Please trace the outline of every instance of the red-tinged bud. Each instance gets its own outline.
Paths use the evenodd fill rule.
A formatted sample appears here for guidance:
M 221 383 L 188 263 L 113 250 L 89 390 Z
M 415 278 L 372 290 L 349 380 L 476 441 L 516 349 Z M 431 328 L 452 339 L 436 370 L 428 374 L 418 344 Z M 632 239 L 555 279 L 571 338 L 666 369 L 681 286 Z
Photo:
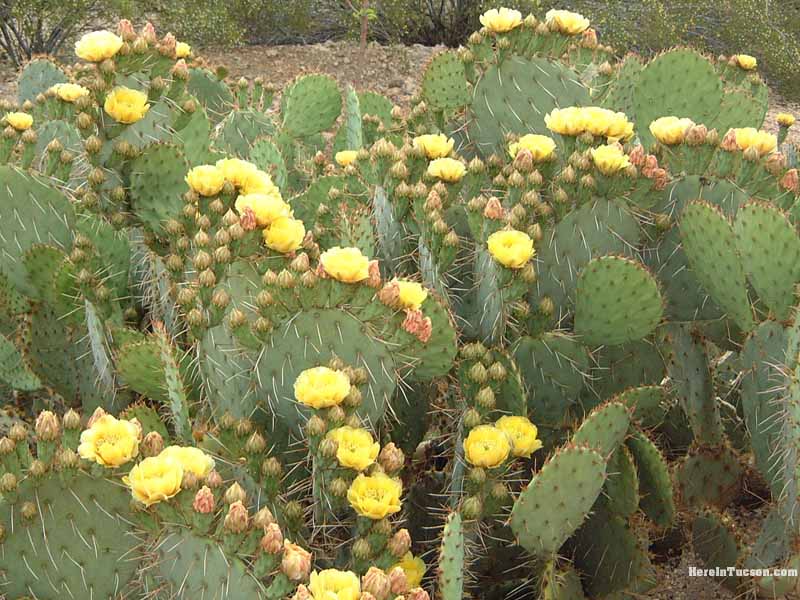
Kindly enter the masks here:
M 283 549 L 284 541 L 283 535 L 277 523 L 269 523 L 264 529 L 264 534 L 259 543 L 261 550 L 266 553 L 273 555 L 278 553 Z
M 192 506 L 194 511 L 201 514 L 209 514 L 213 512 L 215 507 L 215 498 L 213 493 L 208 486 L 202 486 L 195 495 Z
M 284 543 L 284 551 L 281 563 L 281 570 L 291 581 L 304 581 L 308 578 L 311 568 L 311 561 L 312 557 L 311 553 L 301 547 L 286 540 Z

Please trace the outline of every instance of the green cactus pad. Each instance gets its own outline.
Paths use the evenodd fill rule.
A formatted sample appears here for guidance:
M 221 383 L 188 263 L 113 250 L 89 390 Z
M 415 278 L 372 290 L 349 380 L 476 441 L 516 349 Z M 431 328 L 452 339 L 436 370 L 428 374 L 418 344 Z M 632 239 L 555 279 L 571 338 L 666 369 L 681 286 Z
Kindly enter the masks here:
M 682 502 L 690 507 L 714 506 L 722 509 L 731 502 L 739 492 L 741 483 L 742 467 L 736 454 L 726 445 L 713 448 L 697 448 L 690 452 L 677 467 L 675 478 Z
M 755 325 L 747 292 L 744 268 L 736 248 L 736 238 L 730 223 L 719 208 L 705 202 L 697 201 L 687 205 L 683 212 L 680 227 L 684 250 L 688 258 L 689 264 L 700 282 L 720 306 L 735 322 L 743 331 L 750 331 Z
M 308 230 L 312 229 L 317 220 L 317 212 L 321 204 L 329 205 L 330 201 L 328 195 L 332 188 L 336 188 L 340 190 L 345 186 L 345 178 L 338 176 L 324 176 L 317 179 L 308 186 L 303 193 L 291 199 L 290 203 L 294 211 L 296 218 L 302 220 Z
M 584 576 L 584 586 L 590 597 L 600 597 L 639 585 L 642 578 L 647 576 L 651 569 L 650 560 L 645 541 L 639 539 L 627 520 L 608 511 L 602 503 L 598 503 L 593 513 L 577 532 L 574 541 L 575 550 L 574 563 L 576 567 Z
M 616 75 L 609 87 L 608 92 L 601 103 L 604 107 L 625 113 L 631 121 L 635 120 L 634 98 L 639 78 L 644 67 L 641 57 L 635 54 L 628 54 L 620 65 Z
M 137 215 L 151 232 L 163 235 L 165 222 L 169 219 L 180 219 L 184 203 L 182 195 L 189 189 L 184 180 L 189 168 L 181 150 L 177 147 L 166 144 L 156 144 L 147 148 L 131 162 L 131 173 L 130 186 L 131 204 Z
M 531 553 L 538 556 L 548 556 L 556 552 L 580 525 L 589 513 L 602 489 L 606 477 L 605 460 L 600 454 L 587 448 L 569 446 L 556 452 L 533 478 L 514 503 L 509 523 L 520 544 Z
M 214 143 L 215 148 L 227 154 L 245 159 L 249 157 L 253 145 L 259 138 L 273 136 L 276 132 L 275 124 L 270 116 L 255 110 L 236 110 L 228 114 L 218 127 L 218 133 Z
M 691 324 L 677 323 L 670 323 L 660 330 L 661 345 L 665 352 L 668 371 L 677 399 L 689 419 L 695 439 L 700 443 L 712 446 L 720 444 L 724 436 L 719 411 L 713 391 L 711 376 L 704 341 L 691 328 Z
M 44 180 L 7 166 L 0 166 L 0 225 L 6 233 L 0 237 L 0 251 L 3 257 L 1 270 L 18 290 L 24 293 L 32 293 L 31 285 L 27 280 L 27 273 L 22 260 L 26 251 L 36 244 L 51 244 L 63 249 L 68 249 L 72 242 L 75 220 L 74 210 L 69 200 L 59 191 L 50 185 Z
M 25 391 L 32 391 L 40 388 L 42 384 L 39 378 L 31 370 L 25 362 L 23 357 L 12 341 L 5 336 L 0 335 L 0 380 L 13 389 Z
M 38 481 L 30 477 L 19 484 L 17 504 L 0 503 L 0 521 L 6 534 L 0 548 L 0 584 L 4 593 L 14 598 L 32 595 L 39 598 L 67 597 L 112 600 L 123 594 L 136 573 L 139 541 L 132 523 L 134 519 L 130 507 L 130 492 L 120 485 L 79 472 L 63 479 L 55 474 L 48 474 Z M 21 517 L 19 505 L 24 502 L 33 502 L 38 514 L 28 521 Z
M 249 160 L 272 177 L 275 184 L 283 193 L 287 193 L 288 177 L 287 167 L 278 147 L 269 138 L 263 138 L 256 141 L 251 148 L 249 156 Z
M 723 569 L 737 565 L 740 557 L 739 543 L 733 529 L 733 523 L 728 519 L 712 510 L 707 509 L 695 517 L 691 524 L 691 541 L 695 556 L 699 558 L 705 568 L 712 569 L 719 568 Z M 737 582 L 737 577 L 724 577 L 717 580 L 722 584 L 735 589 Z
M 792 529 L 785 517 L 782 507 L 778 505 L 773 507 L 764 519 L 757 537 L 744 563 L 745 568 L 772 568 L 786 560 L 792 552 Z
M 256 376 L 260 385 L 256 396 L 261 399 L 263 409 L 277 417 L 283 425 L 299 433 L 308 410 L 295 401 L 293 387 L 295 380 L 303 370 L 325 364 L 336 356 L 353 367 L 365 367 L 371 377 L 363 393 L 363 403 L 359 411 L 362 416 L 376 424 L 394 393 L 397 366 L 390 350 L 384 342 L 370 336 L 363 323 L 344 311 L 323 309 L 300 313 L 274 332 L 268 343 L 262 358 L 256 362 Z
M 495 152 L 504 153 L 505 135 L 509 133 L 529 133 L 550 134 L 544 123 L 544 116 L 556 108 L 587 105 L 591 102 L 588 89 L 581 82 L 579 76 L 567 66 L 542 58 L 525 59 L 512 55 L 486 71 L 475 87 L 469 111 L 471 118 L 468 126 L 469 140 L 476 145 L 480 153 L 487 156 Z
M 573 405 L 584 386 L 589 367 L 589 354 L 586 348 L 573 337 L 558 332 L 549 332 L 538 338 L 522 337 L 514 348 L 513 355 L 522 375 L 528 395 L 529 410 L 537 424 L 553 427 L 561 426 L 568 412 L 569 407 Z
M 188 83 L 188 90 L 205 108 L 209 116 L 214 123 L 218 123 L 232 110 L 234 103 L 234 98 L 228 86 L 209 70 L 194 68 L 190 70 L 190 77 Z
M 599 402 L 631 388 L 646 385 L 657 385 L 662 381 L 666 373 L 666 368 L 659 348 L 651 340 L 644 340 L 616 346 L 604 347 L 594 352 L 593 357 L 595 362 L 589 372 L 589 378 L 592 383 L 591 388 L 586 388 L 582 397 L 583 406 L 594 406 Z
M 204 391 L 210 402 L 215 417 L 219 417 L 228 412 L 238 418 L 251 416 L 257 401 L 255 397 L 255 386 L 252 376 L 254 368 L 253 359 L 237 345 L 232 335 L 225 326 L 208 329 L 198 348 L 199 365 L 202 375 Z
M 43 172 L 46 164 L 46 158 L 45 160 L 47 146 L 54 140 L 58 140 L 64 150 L 71 152 L 74 155 L 79 155 L 83 149 L 83 141 L 79 132 L 73 125 L 61 120 L 49 120 L 42 123 L 36 127 L 36 132 L 37 136 L 33 166 Z
M 795 226 L 786 214 L 772 204 L 758 201 L 751 201 L 741 207 L 737 213 L 734 225 L 737 246 L 742 258 L 742 262 L 752 284 L 761 299 L 780 321 L 787 319 L 795 302 L 795 286 L 800 279 L 800 239 Z
M 587 446 L 595 450 L 603 456 L 608 457 L 617 449 L 622 442 L 628 430 L 630 423 L 630 413 L 628 408 L 620 402 L 609 402 L 595 408 L 585 419 L 573 436 L 572 440 L 573 444 Z
M 644 434 L 636 431 L 626 442 L 635 462 L 638 476 L 640 500 L 639 505 L 643 512 L 657 525 L 665 528 L 670 526 L 674 522 L 676 511 L 673 495 L 673 487 L 667 464 L 657 446 Z
M 529 293 L 530 304 L 535 306 L 542 297 L 549 297 L 558 309 L 553 318 L 556 322 L 563 317 L 575 300 L 578 274 L 593 258 L 610 254 L 627 255 L 639 244 L 641 233 L 639 224 L 622 204 L 612 200 L 597 199 L 571 212 L 551 231 L 545 231 L 542 242 L 537 247 L 536 266 L 537 280 Z
M 607 470 L 608 476 L 604 490 L 606 507 L 613 513 L 625 517 L 632 515 L 637 509 L 639 505 L 639 483 L 635 465 L 629 450 L 624 446 L 620 446 L 611 456 L 608 461 Z
M 540 600 L 585 600 L 581 582 L 579 575 L 573 568 L 567 566 L 559 568 L 552 563 L 550 563 L 545 571 L 542 581 L 540 595 Z
M 68 81 L 67 74 L 53 62 L 46 58 L 37 58 L 27 63 L 22 70 L 18 82 L 18 102 L 21 104 L 27 101 L 34 101 L 39 94 L 43 94 L 51 87 L 59 83 L 64 83 Z
M 640 263 L 621 257 L 607 256 L 594 259 L 583 268 L 578 278 L 575 315 L 575 332 L 586 343 L 592 345 L 615 345 L 641 339 L 652 332 L 661 319 L 663 304 L 656 280 Z
M 282 99 L 282 113 L 284 130 L 294 137 L 306 137 L 327 130 L 332 127 L 342 110 L 342 95 L 334 79 L 325 75 L 307 75 L 298 78 L 285 90 Z
M 456 52 L 452 51 L 445 51 L 433 57 L 425 70 L 422 81 L 420 94 L 427 106 L 435 110 L 454 111 L 466 105 L 469 101 L 466 76 L 464 65 Z
M 249 573 L 245 563 L 233 553 L 226 552 L 221 545 L 212 539 L 197 535 L 192 530 L 184 528 L 176 528 L 165 533 L 154 545 L 155 565 L 147 570 L 149 591 L 158 590 L 166 594 L 165 598 L 187 600 L 203 597 L 222 600 L 241 598 L 260 600 L 266 599 L 266 587 Z
M 624 404 L 633 410 L 632 420 L 644 428 L 651 429 L 658 427 L 663 420 L 667 409 L 667 397 L 665 389 L 660 386 L 643 386 L 628 389 L 612 399 Z
M 701 55 L 689 49 L 676 49 L 662 54 L 650 62 L 640 74 L 634 98 L 634 112 L 636 119 L 636 130 L 643 144 L 647 148 L 655 141 L 649 130 L 650 123 L 660 117 L 668 115 L 691 118 L 697 123 L 711 123 L 718 112 L 723 96 L 722 82 L 713 64 Z
M 766 93 L 756 95 L 742 90 L 729 90 L 723 96 L 719 108 L 719 112 L 708 126 L 716 128 L 722 136 L 731 128 L 740 128 L 747 127 L 760 128 L 764 121 L 768 106 L 768 99 Z
M 457 511 L 448 515 L 442 535 L 439 557 L 438 587 L 442 600 L 461 600 L 464 596 L 464 577 L 466 565 L 465 548 L 465 542 L 461 515 Z
M 744 343 L 741 356 L 743 374 L 740 385 L 741 408 L 750 438 L 751 447 L 757 468 L 768 483 L 775 497 L 780 497 L 784 490 L 784 477 L 782 461 L 782 439 L 783 401 L 785 378 L 782 368 L 786 361 L 787 331 L 774 321 L 765 321 L 754 330 Z

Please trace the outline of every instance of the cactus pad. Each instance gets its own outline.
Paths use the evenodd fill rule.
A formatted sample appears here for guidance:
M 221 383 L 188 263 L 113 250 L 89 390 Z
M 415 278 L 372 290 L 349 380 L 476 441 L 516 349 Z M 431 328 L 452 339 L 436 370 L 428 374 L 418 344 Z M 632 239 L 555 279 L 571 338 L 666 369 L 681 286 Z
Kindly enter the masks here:
M 627 447 L 630 451 L 635 462 L 638 476 L 640 497 L 639 505 L 643 512 L 657 525 L 665 528 L 670 526 L 675 518 L 675 505 L 673 495 L 673 488 L 667 464 L 658 448 L 647 436 L 640 432 L 636 432 L 627 441 Z
M 461 600 L 464 596 L 464 577 L 466 565 L 465 558 L 465 542 L 461 515 L 457 511 L 448 515 L 442 535 L 439 559 L 439 572 L 438 577 L 440 593 L 442 600 Z
M 521 546 L 536 556 L 547 556 L 557 552 L 562 545 L 579 526 L 589 513 L 602 489 L 605 479 L 605 460 L 596 452 L 587 448 L 571 446 L 556 452 L 533 478 L 517 499 L 511 513 L 510 524 Z
M 647 429 L 656 428 L 663 421 L 666 410 L 666 392 L 662 386 L 642 386 L 629 389 L 616 396 L 614 400 L 621 402 L 633 410 L 632 420 Z
M 680 226 L 684 250 L 688 258 L 690 266 L 703 286 L 712 296 L 723 310 L 745 331 L 752 330 L 754 323 L 751 306 L 747 294 L 744 268 L 736 249 L 736 239 L 732 227 L 719 208 L 705 202 L 698 201 L 688 204 L 683 213 Z
M 145 149 L 131 164 L 131 178 L 130 185 L 131 203 L 137 215 L 151 232 L 164 234 L 164 224 L 167 220 L 180 218 L 183 205 L 183 193 L 188 189 L 184 179 L 189 166 L 179 148 L 166 144 L 155 144 Z
M 27 101 L 34 101 L 39 94 L 42 94 L 54 85 L 68 81 L 67 75 L 55 63 L 48 59 L 44 58 L 37 58 L 27 63 L 23 69 L 18 82 L 18 101 L 21 104 Z
M 621 257 L 608 256 L 591 260 L 581 272 L 578 279 L 575 318 L 575 331 L 588 345 L 608 344 L 613 345 L 641 339 L 651 333 L 661 319 L 663 304 L 656 280 L 641 264 Z
M 679 465 L 676 472 L 676 479 L 681 499 L 686 506 L 694 507 L 711 506 L 722 508 L 729 504 L 736 496 L 740 489 L 742 470 L 738 457 L 727 445 L 714 448 L 698 448 L 688 454 Z
M 489 68 L 476 85 L 470 107 L 469 137 L 476 145 L 480 153 L 488 156 L 494 152 L 504 152 L 505 134 L 510 133 L 532 133 L 549 134 L 544 122 L 545 115 L 555 108 L 588 105 L 590 101 L 589 91 L 580 81 L 579 76 L 567 66 L 541 58 L 525 59 L 513 56 Z
M 795 302 L 795 285 L 800 279 L 800 239 L 795 226 L 786 215 L 773 205 L 758 201 L 751 201 L 741 207 L 738 212 L 734 224 L 737 246 L 742 258 L 742 262 L 751 282 L 761 299 L 780 321 L 787 319 Z
M 620 402 L 609 402 L 594 409 L 585 419 L 572 438 L 572 442 L 577 445 L 585 445 L 595 450 L 603 456 L 608 457 L 617 449 L 622 442 L 628 430 L 630 423 L 630 413 L 628 408 Z
M 705 568 L 713 569 L 718 567 L 722 569 L 737 565 L 740 557 L 739 545 L 731 523 L 723 516 L 711 510 L 706 510 L 694 518 L 691 525 L 691 537 L 692 547 L 696 556 L 701 560 Z M 723 585 L 736 587 L 736 579 L 732 577 L 724 577 L 719 580 Z
M 334 79 L 325 75 L 307 75 L 298 78 L 290 87 L 285 90 L 282 103 L 283 128 L 294 137 L 306 137 L 329 129 L 340 115 L 342 108 L 342 95 Z
M 0 581 L 4 594 L 19 597 L 31 594 L 42 599 L 57 596 L 111 600 L 120 596 L 134 577 L 137 567 L 136 555 L 139 541 L 131 524 L 130 497 L 128 490 L 112 483 L 79 472 L 64 479 L 51 473 L 38 480 L 29 477 L 21 483 L 18 490 L 19 502 L 33 502 L 38 512 L 30 521 L 22 518 L 19 504 L 11 505 L 6 501 L 0 505 L 0 521 L 7 535 L 0 546 Z
M 466 105 L 469 99 L 465 69 L 463 64 L 455 51 L 445 51 L 432 58 L 424 73 L 421 86 L 421 97 L 429 107 L 435 110 L 453 111 Z

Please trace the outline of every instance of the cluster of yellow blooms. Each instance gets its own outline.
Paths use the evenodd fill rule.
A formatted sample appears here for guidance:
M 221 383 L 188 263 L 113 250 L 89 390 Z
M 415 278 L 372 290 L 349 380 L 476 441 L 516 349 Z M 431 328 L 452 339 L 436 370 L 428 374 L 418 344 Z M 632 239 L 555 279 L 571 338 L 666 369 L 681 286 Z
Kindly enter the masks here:
M 134 466 L 123 479 L 124 483 L 130 487 L 133 498 L 147 506 L 172 498 L 180 492 L 184 473 L 191 473 L 200 478 L 206 477 L 214 468 L 214 459 L 201 450 L 193 447 L 169 446 L 161 451 L 158 455 L 146 458 Z M 78 454 L 83 458 L 109 468 L 119 467 L 133 460 L 138 456 L 142 433 L 141 427 L 137 421 L 117 419 L 111 415 L 99 412 L 92 418 L 88 428 L 81 433 Z
M 750 127 L 744 128 L 733 129 L 736 144 L 743 152 L 753 147 L 757 150 L 760 156 L 771 153 L 777 149 L 777 136 L 768 132 Z
M 524 416 L 505 416 L 498 419 L 494 425 L 480 425 L 471 429 L 463 444 L 466 459 L 471 465 L 487 468 L 495 468 L 501 466 L 512 455 L 516 457 L 528 457 L 534 452 L 542 447 L 542 442 L 538 438 L 538 428 Z
M 137 122 L 145 116 L 150 107 L 147 94 L 141 91 L 120 86 L 113 89 L 106 97 L 104 103 L 104 111 L 116 121 L 123 124 L 132 124 Z
M 672 145 L 679 144 L 683 142 L 689 129 L 695 126 L 695 122 L 688 118 L 680 118 L 673 116 L 666 116 L 657 119 L 650 123 L 649 130 L 660 143 L 667 145 Z
M 545 22 L 550 29 L 568 36 L 578 35 L 588 29 L 590 22 L 580 14 L 564 10 L 553 10 L 546 12 Z M 480 17 L 480 22 L 489 32 L 497 34 L 510 32 L 523 24 L 523 18 L 520 11 L 503 7 L 498 9 L 490 9 Z
M 74 103 L 80 98 L 86 96 L 90 93 L 88 89 L 80 85 L 72 83 L 59 83 L 52 86 L 48 91 L 52 93 L 62 100 L 69 103 Z
M 587 133 L 600 137 L 606 137 L 610 142 L 619 141 L 626 141 L 632 138 L 634 134 L 634 125 L 624 113 L 594 106 L 584 107 L 574 107 L 556 108 L 545 116 L 545 125 L 552 131 L 561 135 L 570 136 L 576 136 Z
M 186 176 L 186 181 L 192 190 L 204 197 L 214 196 L 221 192 L 226 182 L 234 186 L 240 192 L 234 205 L 240 216 L 251 215 L 256 225 L 260 228 L 267 247 L 282 253 L 290 253 L 300 248 L 307 232 L 302 222 L 294 218 L 291 208 L 282 198 L 279 190 L 268 173 L 258 169 L 256 165 L 244 160 L 234 158 L 220 160 L 214 165 L 202 165 L 192 168 Z
M 363 281 L 370 277 L 370 261 L 368 257 L 364 256 L 360 249 L 353 247 L 343 247 L 335 246 L 323 252 L 320 256 L 320 264 L 325 274 L 335 279 L 344 283 L 355 283 Z
M 409 553 L 402 561 L 385 571 L 376 567 L 370 567 L 360 580 L 356 573 L 332 568 L 311 573 L 308 585 L 300 585 L 292 600 L 362 600 L 367 597 L 385 600 L 398 594 L 397 598 L 407 598 L 411 600 L 429 600 L 429 595 L 418 587 L 424 574 L 424 563 Z

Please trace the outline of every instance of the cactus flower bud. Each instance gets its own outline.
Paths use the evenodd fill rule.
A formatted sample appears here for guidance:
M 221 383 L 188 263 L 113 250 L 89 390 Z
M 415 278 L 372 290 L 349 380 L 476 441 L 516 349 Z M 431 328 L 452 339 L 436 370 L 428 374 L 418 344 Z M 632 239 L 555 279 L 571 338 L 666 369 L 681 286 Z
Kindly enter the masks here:
M 225 491 L 224 498 L 225 503 L 230 505 L 236 503 L 241 503 L 245 502 L 247 497 L 246 492 L 241 486 L 238 482 L 235 482 Z
M 277 478 L 281 477 L 283 470 L 280 462 L 277 458 L 273 457 L 269 457 L 262 462 L 261 469 L 262 474 L 269 477 Z
M 553 301 L 550 297 L 545 296 L 541 300 L 539 304 L 539 311 L 543 314 L 547 316 L 551 316 L 554 312 L 555 308 Z
M 495 395 L 493 391 L 490 387 L 486 386 L 481 389 L 476 395 L 476 401 L 478 405 L 485 409 L 490 410 L 495 407 L 496 403 Z
M 259 546 L 263 552 L 273 555 L 278 553 L 283 549 L 284 539 L 282 532 L 278 524 L 274 522 L 267 524 L 264 528 L 264 533 L 259 542 Z
M 354 543 L 352 548 L 352 552 L 354 557 L 360 560 L 365 560 L 369 559 L 372 555 L 372 550 L 370 545 L 368 541 L 364 538 L 358 538 Z
M 391 592 L 392 583 L 388 575 L 382 570 L 373 566 L 368 569 L 366 573 L 362 578 L 362 592 L 370 593 L 377 600 L 385 600 Z
M 311 553 L 298 545 L 285 540 L 284 543 L 284 550 L 281 565 L 282 572 L 292 581 L 304 581 L 308 578 L 311 568 Z
M 332 495 L 336 497 L 343 498 L 347 494 L 349 487 L 348 483 L 344 479 L 340 478 L 336 478 L 331 481 L 329 488 Z
M 64 429 L 69 430 L 76 430 L 80 429 L 81 423 L 80 416 L 77 412 L 70 408 L 64 415 L 63 420 L 63 425 Z
M 262 507 L 253 517 L 253 525 L 260 529 L 265 529 L 271 524 L 276 523 L 274 516 L 270 510 L 266 507 Z
M 54 441 L 60 436 L 60 424 L 57 416 L 50 411 L 42 411 L 38 416 L 35 423 L 35 430 L 37 438 L 41 441 Z
M 469 408 L 464 414 L 464 425 L 467 429 L 471 429 L 481 424 L 481 417 L 479 412 L 473 408 Z
M 36 478 L 42 477 L 47 471 L 47 466 L 40 460 L 36 459 L 30 462 L 28 469 L 28 474 L 33 477 Z
M 230 295 L 224 288 L 219 288 L 214 291 L 211 300 L 212 305 L 216 308 L 223 310 L 229 305 L 230 301 Z
M 780 181 L 780 185 L 784 190 L 791 191 L 797 193 L 800 186 L 799 184 L 798 171 L 797 169 L 791 169 L 786 172 Z
M 249 519 L 249 517 L 247 509 L 241 501 L 236 501 L 231 503 L 227 514 L 225 517 L 223 525 L 226 531 L 236 534 L 240 534 L 247 530 Z
M 23 503 L 20 509 L 20 513 L 24 520 L 30 520 L 34 519 L 38 515 L 38 511 L 35 503 L 29 501 Z
M 216 471 L 211 471 L 206 477 L 205 482 L 207 486 L 213 490 L 222 486 L 223 480 L 220 474 Z
M 410 550 L 411 544 L 411 538 L 407 529 L 404 528 L 397 531 L 390 539 L 387 544 L 387 548 L 392 555 L 397 558 L 401 558 Z
M 469 370 L 468 375 L 471 380 L 476 383 L 481 384 L 485 383 L 488 378 L 488 374 L 486 369 L 483 364 L 479 363 L 475 363 Z
M 145 435 L 141 443 L 140 447 L 143 457 L 149 457 L 158 456 L 164 448 L 164 440 L 160 433 L 156 431 L 151 431 Z
M 327 426 L 325 422 L 322 418 L 317 415 L 312 415 L 306 424 L 306 430 L 307 434 L 311 437 L 322 435 L 327 430 Z
M 196 492 L 192 505 L 193 509 L 196 513 L 203 514 L 209 514 L 213 512 L 215 507 L 215 498 L 213 493 L 208 486 L 203 486 Z
M 263 452 L 266 448 L 266 441 L 264 437 L 258 432 L 253 432 L 247 441 L 244 448 L 247 453 L 252 454 L 257 454 Z
M 392 442 L 390 442 L 383 447 L 379 454 L 378 461 L 380 465 L 386 473 L 391 474 L 401 470 L 405 462 L 405 457 L 403 451 Z
M 10 472 L 5 472 L 0 479 L 0 493 L 4 493 L 7 494 L 16 490 L 18 483 L 17 476 Z
M 426 591 L 419 587 L 416 587 L 409 590 L 404 596 L 405 600 L 430 600 L 430 596 Z
M 27 440 L 28 434 L 27 428 L 23 424 L 19 423 L 15 423 L 9 430 L 8 437 L 15 442 L 19 443 Z
M 462 506 L 462 513 L 465 518 L 469 520 L 473 520 L 478 518 L 482 515 L 483 509 L 483 502 L 476 496 L 470 496 L 463 501 Z
M 59 469 L 69 469 L 77 467 L 79 463 L 79 457 L 77 453 L 71 449 L 67 448 L 61 450 L 56 456 L 56 464 Z
M 401 567 L 398 566 L 391 569 L 389 573 L 390 587 L 392 593 L 397 594 L 405 593 L 408 589 L 408 583 L 406 573 Z
M 5 437 L 0 438 L 0 456 L 5 456 L 10 454 L 15 451 L 16 445 L 14 441 L 9 438 L 4 436 Z
M 190 490 L 196 488 L 199 484 L 199 480 L 198 476 L 194 473 L 190 471 L 184 471 L 184 473 L 181 482 L 181 489 L 188 489 Z
M 310 592 L 306 586 L 301 584 L 299 585 L 291 599 L 292 600 L 314 600 Z
M 484 207 L 483 216 L 488 219 L 499 220 L 503 218 L 505 213 L 504 209 L 498 198 L 491 196 Z

